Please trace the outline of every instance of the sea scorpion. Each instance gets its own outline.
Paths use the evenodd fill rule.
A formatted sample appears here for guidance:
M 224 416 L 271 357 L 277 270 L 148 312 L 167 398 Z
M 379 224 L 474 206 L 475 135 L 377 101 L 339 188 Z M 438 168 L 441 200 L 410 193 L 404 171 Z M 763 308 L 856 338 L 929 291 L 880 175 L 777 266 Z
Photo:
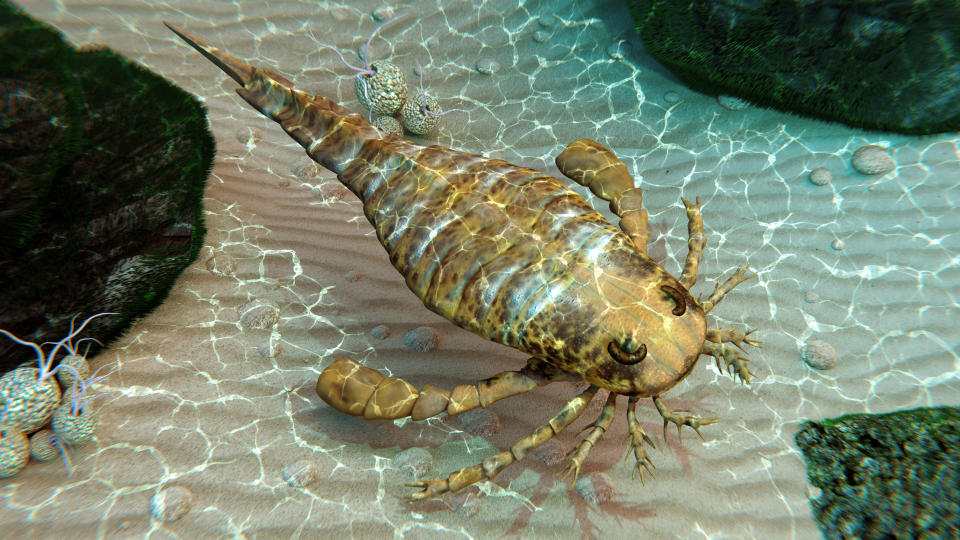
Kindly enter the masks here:
M 617 395 L 627 395 L 627 421 L 636 472 L 652 474 L 652 463 L 644 445 L 655 447 L 634 413 L 639 399 L 651 397 L 665 425 L 689 426 L 703 439 L 700 428 L 718 420 L 691 416 L 669 409 L 660 396 L 688 376 L 701 354 L 713 356 L 721 373 L 725 364 L 733 376 L 749 384 L 751 373 L 741 345 L 760 346 L 747 332 L 707 328 L 706 316 L 734 287 L 753 276 L 742 266 L 702 303 L 690 295 L 705 244 L 700 201 L 683 200 L 688 220 L 688 252 L 678 280 L 647 255 L 647 214 L 625 164 L 601 144 L 585 139 L 570 144 L 555 160 L 560 171 L 601 198 L 620 219 L 619 230 L 560 180 L 536 170 L 436 145 L 424 146 L 383 131 L 327 98 L 297 90 L 289 80 L 268 69 L 256 68 L 165 22 L 169 28 L 238 83 L 237 93 L 257 110 L 276 121 L 317 162 L 334 173 L 363 202 L 363 210 L 394 265 L 426 307 L 471 332 L 531 355 L 524 367 L 448 391 L 426 384 L 422 389 L 342 357 L 322 371 L 316 388 L 320 398 L 339 411 L 368 419 L 424 419 L 444 413 L 455 415 L 560 380 L 586 381 L 590 386 L 567 402 L 551 419 L 505 451 L 439 479 L 409 483 L 411 501 L 432 498 L 494 477 L 577 419 L 601 388 L 609 392 L 594 426 L 571 452 L 564 478 L 572 472 L 574 482 L 590 451 L 613 422 Z

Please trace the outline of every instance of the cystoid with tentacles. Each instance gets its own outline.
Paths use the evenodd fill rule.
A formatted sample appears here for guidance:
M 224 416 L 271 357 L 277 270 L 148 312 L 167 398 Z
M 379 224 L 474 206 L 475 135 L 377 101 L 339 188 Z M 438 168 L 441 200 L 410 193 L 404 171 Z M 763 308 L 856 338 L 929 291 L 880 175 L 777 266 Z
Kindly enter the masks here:
M 611 392 L 592 429 L 573 451 L 566 471 L 576 476 L 590 451 L 613 421 L 617 395 L 628 396 L 627 421 L 638 472 L 650 472 L 652 464 L 644 446 L 653 444 L 635 416 L 638 399 L 651 397 L 665 423 L 692 427 L 697 433 L 716 418 L 700 418 L 669 409 L 660 396 L 688 375 L 701 355 L 709 355 L 747 383 L 752 375 L 746 360 L 734 347 L 760 344 L 743 332 L 707 328 L 706 315 L 733 288 L 751 276 L 741 268 L 701 303 L 690 295 L 705 244 L 700 204 L 684 200 L 689 223 L 689 251 L 679 280 L 647 256 L 647 215 L 625 165 L 600 144 L 585 139 L 572 143 L 556 158 L 559 170 L 606 201 L 620 220 L 619 230 L 559 180 L 535 170 L 439 146 L 422 146 L 376 129 L 366 120 L 323 97 L 299 91 L 287 79 L 269 70 L 255 68 L 168 24 L 172 30 L 241 85 L 237 94 L 280 126 L 362 200 L 364 212 L 408 287 L 432 310 L 469 331 L 532 355 L 523 368 L 449 391 L 427 385 L 421 390 L 348 359 L 339 359 L 321 373 L 316 388 L 321 398 L 338 410 L 369 419 L 426 418 L 443 413 L 458 414 L 559 380 L 584 380 L 590 387 L 564 405 L 554 417 L 505 451 L 441 479 L 414 482 L 413 500 L 431 498 L 493 477 L 574 422 L 601 387 Z

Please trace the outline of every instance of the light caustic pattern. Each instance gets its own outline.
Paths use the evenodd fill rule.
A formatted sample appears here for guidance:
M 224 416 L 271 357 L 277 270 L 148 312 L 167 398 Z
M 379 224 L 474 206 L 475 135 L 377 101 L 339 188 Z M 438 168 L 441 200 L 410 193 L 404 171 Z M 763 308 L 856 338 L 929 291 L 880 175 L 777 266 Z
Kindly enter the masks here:
M 472 520 L 438 506 L 410 507 L 398 499 L 410 492 L 392 458 L 401 449 L 423 446 L 433 455 L 433 479 L 501 449 L 547 418 L 523 411 L 556 409 L 570 394 L 550 392 L 492 409 L 503 417 L 504 432 L 485 441 L 457 431 L 458 421 L 370 425 L 322 406 L 312 388 L 319 371 L 341 355 L 409 380 L 449 387 L 520 367 L 523 357 L 459 331 L 422 307 L 392 268 L 353 196 L 324 204 L 310 193 L 333 193 L 328 172 L 314 177 L 301 148 L 232 94 L 235 84 L 178 41 L 157 21 L 164 18 L 252 64 L 269 68 L 360 113 L 350 70 L 308 38 L 306 27 L 350 56 L 376 26 L 374 2 L 328 3 L 285 1 L 281 11 L 243 1 L 222 11 L 198 14 L 196 2 L 171 2 L 147 8 L 134 0 L 113 2 L 110 8 L 69 1 L 26 3 L 28 12 L 58 26 L 75 43 L 104 42 L 204 99 L 218 143 L 217 163 L 207 192 L 208 246 L 163 305 L 105 355 L 122 366 L 106 383 L 120 398 L 103 406 L 97 441 L 77 450 L 75 475 L 66 479 L 53 463 L 32 465 L 2 488 L 2 517 L 63 523 L 63 508 L 104 535 L 166 528 L 180 535 L 203 529 L 235 535 L 268 531 L 351 530 L 359 536 L 487 537 L 518 529 L 529 535 L 636 531 L 637 521 L 653 536 L 692 538 L 814 536 L 802 463 L 792 439 L 801 421 L 859 412 L 883 412 L 917 406 L 958 404 L 960 291 L 960 151 L 957 136 L 914 138 L 860 131 L 751 107 L 732 111 L 679 85 L 638 46 L 626 7 L 563 2 L 414 2 L 371 43 L 371 56 L 401 65 L 411 82 L 416 63 L 423 65 L 424 87 L 446 107 L 471 110 L 447 115 L 429 142 L 500 158 L 558 175 L 552 160 L 570 141 L 589 137 L 615 151 L 640 185 L 665 268 L 677 272 L 685 256 L 686 224 L 680 197 L 701 197 L 707 243 L 694 296 L 703 294 L 745 260 L 761 273 L 710 314 L 710 327 L 756 327 L 765 347 L 751 356 L 756 379 L 749 389 L 733 384 L 706 359 L 666 400 L 722 419 L 698 439 L 656 445 L 657 478 L 642 487 L 620 462 L 624 424 L 619 420 L 592 455 L 594 471 L 608 472 L 615 500 L 593 508 L 554 479 L 562 466 L 546 467 L 529 458 L 491 485 Z M 146 503 L 158 485 L 181 484 L 192 490 L 194 510 L 173 524 L 145 521 Z M 867 143 L 887 146 L 898 168 L 881 176 L 862 176 L 849 166 L 853 151 Z M 832 371 L 813 372 L 799 360 L 799 347 L 809 338 L 825 339 L 837 349 L 841 361 Z M 401 333 L 424 324 L 441 329 L 442 342 L 432 354 L 413 353 L 401 345 Z M 305 489 L 292 488 L 281 479 L 281 468 L 305 458 L 318 460 L 321 480 Z M 265 329 L 245 328 L 237 311 L 254 300 L 264 315 L 276 304 L 278 321 Z M 833 184 L 815 187 L 806 177 L 817 166 L 831 169 Z M 377 324 L 388 324 L 394 335 L 381 342 L 366 334 Z M 640 407 L 647 432 L 659 432 L 655 410 Z M 610 219 L 606 204 L 574 187 Z M 704 502 L 690 511 L 690 488 Z M 500 68 L 490 75 L 477 70 L 493 62 Z M 343 279 L 349 271 L 359 272 L 359 282 Z

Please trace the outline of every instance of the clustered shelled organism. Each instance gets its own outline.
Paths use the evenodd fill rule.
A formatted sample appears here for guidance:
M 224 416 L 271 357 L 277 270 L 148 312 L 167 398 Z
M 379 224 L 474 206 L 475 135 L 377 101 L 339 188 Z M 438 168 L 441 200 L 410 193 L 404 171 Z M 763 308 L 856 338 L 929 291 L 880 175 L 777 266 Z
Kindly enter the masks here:
M 371 41 L 382 28 L 401 16 L 397 15 L 378 26 L 371 34 L 360 51 L 363 67 L 354 66 L 347 61 L 339 50 L 333 46 L 322 42 L 308 29 L 311 39 L 322 48 L 328 48 L 336 52 L 343 64 L 356 72 L 355 81 L 355 92 L 361 104 L 377 117 L 372 123 L 383 132 L 401 135 L 404 128 L 410 133 L 418 135 L 425 135 L 433 131 L 438 125 L 442 116 L 454 111 L 469 112 L 462 109 L 451 109 L 444 112 L 435 98 L 427 94 L 423 87 L 423 69 L 418 63 L 418 72 L 420 79 L 418 93 L 410 98 L 403 72 L 396 64 L 382 60 L 369 62 L 368 51 Z
M 20 366 L 0 377 L 0 478 L 11 477 L 24 468 L 30 458 L 43 462 L 53 460 L 59 453 L 70 470 L 69 448 L 83 444 L 92 438 L 100 418 L 92 405 L 94 398 L 109 394 L 92 395 L 92 386 L 111 373 L 99 374 L 101 367 L 91 374 L 85 353 L 78 352 L 81 342 L 94 338 L 73 339 L 96 317 L 114 313 L 100 313 L 87 318 L 78 328 L 74 328 L 75 317 L 71 322 L 70 333 L 59 342 L 39 344 L 22 339 L 1 328 L 0 333 L 21 344 L 32 348 L 36 352 L 37 364 Z M 55 368 L 53 365 L 59 352 L 66 353 Z M 53 345 L 49 352 L 42 350 L 45 345 Z

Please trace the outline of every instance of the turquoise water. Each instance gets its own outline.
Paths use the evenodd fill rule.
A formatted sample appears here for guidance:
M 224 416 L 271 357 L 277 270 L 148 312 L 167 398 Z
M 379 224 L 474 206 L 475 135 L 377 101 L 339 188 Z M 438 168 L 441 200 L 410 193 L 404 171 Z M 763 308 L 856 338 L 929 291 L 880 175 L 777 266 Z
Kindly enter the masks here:
M 371 42 L 369 56 L 398 64 L 414 88 L 420 63 L 424 88 L 446 108 L 468 109 L 444 116 L 439 131 L 418 140 L 496 157 L 558 175 L 553 159 L 571 141 L 589 137 L 614 150 L 643 189 L 652 235 L 649 253 L 677 275 L 686 255 L 686 218 L 679 198 L 701 197 L 708 242 L 694 294 L 706 295 L 738 266 L 749 262 L 759 277 L 737 288 L 710 317 L 711 327 L 755 329 L 764 347 L 749 354 L 756 377 L 750 388 L 736 384 L 705 358 L 688 379 L 664 397 L 673 406 L 722 420 L 703 429 L 704 443 L 687 430 L 681 446 L 672 431 L 662 443 L 659 416 L 648 401 L 637 412 L 655 442 L 656 479 L 633 480 L 625 452 L 623 410 L 583 470 L 610 495 L 601 505 L 558 480 L 563 467 L 531 455 L 464 500 L 411 506 L 401 500 L 412 477 L 399 466 L 398 453 L 412 447 L 424 448 L 433 462 L 428 478 L 439 478 L 508 447 L 544 421 L 574 393 L 570 385 L 554 385 L 493 406 L 502 426 L 477 437 L 455 418 L 418 423 L 364 422 L 327 409 L 312 390 L 319 372 L 342 355 L 415 383 L 451 387 L 522 366 L 523 356 L 461 331 L 423 308 L 390 266 L 354 198 L 335 191 L 332 174 L 314 169 L 299 147 L 234 95 L 234 84 L 159 23 L 166 19 L 248 62 L 280 72 L 305 90 L 321 93 L 360 113 L 350 68 L 309 38 L 308 29 L 356 63 L 356 50 L 382 21 L 397 13 L 374 2 L 117 2 L 96 5 L 66 0 L 25 2 L 27 12 L 58 27 L 76 44 L 103 43 L 203 98 L 220 149 L 207 196 L 208 245 L 165 304 L 101 356 L 122 366 L 105 387 L 121 396 L 103 409 L 98 440 L 75 452 L 76 472 L 67 478 L 59 463 L 36 464 L 0 486 L 1 518 L 34 535 L 56 528 L 81 537 L 476 537 L 552 537 L 809 538 L 818 535 L 807 501 L 812 493 L 793 436 L 802 420 L 960 402 L 958 342 L 960 139 L 955 133 L 919 138 L 864 131 L 739 104 L 731 106 L 687 89 L 642 51 L 626 7 L 616 2 L 410 2 Z M 193 492 L 192 511 L 176 522 L 150 520 L 146 503 L 160 487 L 182 485 Z M 897 167 L 884 175 L 864 176 L 850 166 L 855 149 L 880 144 L 893 158 Z M 800 349 L 810 338 L 830 342 L 839 355 L 837 368 L 814 371 L 800 361 Z M 303 458 L 317 461 L 321 477 L 307 488 L 292 488 L 282 479 L 282 468 Z M 421 325 L 437 329 L 440 345 L 428 354 L 404 346 L 403 334 Z M 252 302 L 278 310 L 275 324 L 256 329 L 241 320 Z M 576 444 L 575 433 L 600 413 L 595 406 L 559 440 L 564 450 Z M 816 186 L 807 177 L 818 166 L 831 170 L 831 184 Z M 391 330 L 383 341 L 369 335 L 381 323 Z M 577 189 L 612 220 L 605 203 Z

